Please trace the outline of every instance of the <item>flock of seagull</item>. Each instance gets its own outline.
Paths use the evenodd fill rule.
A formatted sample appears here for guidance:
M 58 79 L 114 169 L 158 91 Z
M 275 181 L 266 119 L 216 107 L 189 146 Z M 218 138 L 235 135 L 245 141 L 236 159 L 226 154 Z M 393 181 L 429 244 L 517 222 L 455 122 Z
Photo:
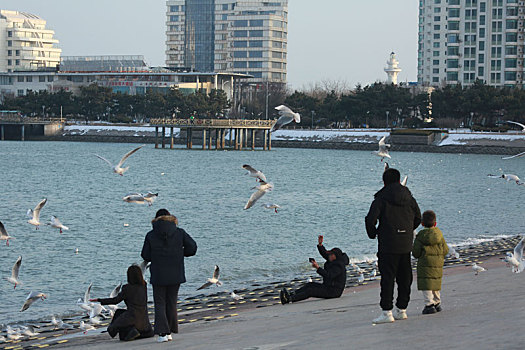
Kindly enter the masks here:
M 106 307 L 90 301 L 92 282 L 87 289 L 83 298 L 78 299 L 77 306 L 89 315 L 89 323 L 81 321 L 79 328 L 85 333 L 96 328 L 94 327 L 101 324 L 101 318 L 112 317 L 117 308 L 114 304 Z M 274 185 L 268 181 L 264 173 L 246 164 L 241 167 L 246 170 L 248 175 L 256 180 L 257 186 L 253 187 L 254 192 L 244 207 L 245 211 L 252 208 L 258 200 L 274 189 Z M 503 260 L 511 267 L 513 273 L 520 273 L 525 269 L 523 254 L 525 238 L 523 238 L 515 248 L 513 252 L 508 252 Z M 291 122 L 300 123 L 300 115 L 283 105 L 274 108 L 279 112 L 280 117 L 270 131 L 275 132 Z M 123 197 L 123 201 L 129 203 L 152 205 L 159 193 L 149 192 L 145 194 L 137 193 L 131 193 Z M 146 145 L 142 145 L 126 153 L 115 166 L 101 155 L 94 155 L 107 163 L 115 174 L 122 176 L 130 167 L 124 167 L 125 160 Z M 38 334 L 32 326 L 21 326 L 17 328 L 6 327 L 7 338 L 11 340 L 17 340 L 25 336 L 34 336 Z M 41 226 L 40 217 L 41 210 L 48 203 L 46 198 L 38 203 L 34 209 L 29 209 L 27 215 L 29 219 L 27 222 L 38 230 Z M 11 276 L 6 278 L 7 282 L 13 284 L 15 289 L 23 283 L 18 279 L 23 256 L 19 256 L 12 268 Z M 392 159 L 389 150 L 391 145 L 386 143 L 386 136 L 382 136 L 378 144 L 378 150 L 372 153 L 381 158 L 381 163 L 385 158 Z M 26 298 L 20 312 L 27 310 L 32 304 L 40 300 L 44 300 L 49 296 L 44 293 L 31 291 Z M 214 286 L 221 286 L 219 266 L 215 265 L 213 274 L 197 291 Z M 57 216 L 53 215 L 46 225 L 59 230 L 61 233 L 69 228 L 61 223 Z M 512 174 L 495 175 L 489 174 L 490 178 L 502 178 L 509 182 L 514 182 L 519 185 L 525 185 L 517 176 Z M 74 327 L 53 316 L 51 322 L 55 329 L 61 329 L 66 332 Z M 4 225 L 0 221 L 0 240 L 5 240 L 8 247 L 9 241 L 16 239 L 9 235 Z M 365 281 L 365 277 L 361 269 L 355 263 L 350 266 L 359 273 L 357 280 L 360 284 Z M 281 207 L 274 203 L 261 204 L 263 208 L 277 212 Z M 110 292 L 110 298 L 115 297 L 121 290 L 122 282 Z M 472 267 L 476 275 L 486 270 L 482 267 L 474 263 Z M 459 255 L 453 247 L 449 246 L 449 255 L 458 259 Z M 139 265 L 144 275 L 149 264 L 144 261 Z M 231 291 L 231 299 L 240 300 L 244 298 Z M 373 269 L 368 278 L 372 280 L 376 278 L 377 269 Z M 525 152 L 513 156 L 502 159 L 511 159 L 525 156 Z M 404 177 L 401 185 L 407 186 L 408 176 Z M 385 172 L 389 168 L 389 164 L 385 162 L 384 168 Z M 509 122 L 519 125 L 525 130 L 525 125 L 519 123 Z M 0 341 L 5 341 L 5 337 L 0 337 Z M 311 277 L 307 280 L 311 282 Z

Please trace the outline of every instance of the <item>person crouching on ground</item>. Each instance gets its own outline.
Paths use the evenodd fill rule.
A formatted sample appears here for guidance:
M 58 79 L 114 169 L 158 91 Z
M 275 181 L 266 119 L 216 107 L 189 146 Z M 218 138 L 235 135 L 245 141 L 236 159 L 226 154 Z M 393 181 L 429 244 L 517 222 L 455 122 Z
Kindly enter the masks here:
M 422 216 L 422 224 L 425 228 L 418 233 L 415 239 L 413 249 L 413 256 L 418 259 L 417 266 L 417 280 L 418 290 L 422 291 L 425 302 L 425 307 L 422 314 L 433 314 L 442 310 L 441 305 L 441 298 L 440 294 L 442 282 L 444 260 L 449 251 L 448 246 L 440 229 L 436 227 L 436 214 L 432 211 L 425 211 Z
M 302 301 L 312 297 L 325 299 L 338 298 L 342 295 L 346 285 L 346 267 L 349 263 L 349 257 L 338 248 L 334 248 L 328 252 L 323 245 L 323 236 L 319 236 L 317 248 L 321 256 L 327 261 L 322 269 L 314 259 L 311 264 L 323 278 L 323 284 L 311 282 L 306 284 L 294 292 L 290 293 L 284 288 L 280 291 L 280 298 L 283 305 L 292 302 Z
M 131 341 L 140 338 L 148 338 L 154 335 L 153 329 L 149 321 L 147 306 L 147 286 L 140 267 L 136 265 L 131 265 L 127 271 L 127 276 L 128 284 L 123 286 L 120 293 L 115 298 L 93 299 L 89 300 L 93 302 L 98 302 L 104 305 L 116 305 L 124 301 L 128 309 L 117 309 L 111 322 L 107 329 L 108 333 L 112 338 L 119 334 L 120 340 Z

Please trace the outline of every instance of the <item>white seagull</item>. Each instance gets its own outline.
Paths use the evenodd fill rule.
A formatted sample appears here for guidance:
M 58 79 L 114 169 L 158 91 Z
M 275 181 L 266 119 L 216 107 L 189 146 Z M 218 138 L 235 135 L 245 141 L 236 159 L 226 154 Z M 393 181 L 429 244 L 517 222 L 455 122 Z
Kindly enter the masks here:
M 293 112 L 289 107 L 282 105 L 278 106 L 274 108 L 279 112 L 280 117 L 277 121 L 272 128 L 270 132 L 274 132 L 280 129 L 284 126 L 292 122 L 293 121 L 295 121 L 295 123 L 300 123 L 301 119 L 300 114 L 298 113 Z
M 375 269 L 373 269 L 370 275 L 370 278 L 375 278 L 377 274 L 377 270 Z
M 507 252 L 507 254 L 504 260 L 508 265 L 512 266 L 512 271 L 515 273 L 521 273 L 525 268 L 523 258 L 524 242 L 525 238 L 523 238 L 515 247 L 513 252 Z
M 272 209 L 276 212 L 274 213 L 278 213 L 278 209 L 279 209 L 282 207 L 276 204 L 271 203 L 267 203 L 262 205 L 264 208 L 270 210 Z
M 22 284 L 19 279 L 19 272 L 22 260 L 22 256 L 19 256 L 12 269 L 12 271 L 11 276 L 7 278 L 7 281 L 13 284 L 14 284 L 14 288 L 15 290 L 18 285 Z
M 88 313 L 90 313 L 92 310 L 94 305 L 95 304 L 89 301 L 90 297 L 90 293 L 93 283 L 90 283 L 84 295 L 84 298 L 82 299 L 78 299 L 77 304 L 80 308 L 84 310 Z
M 496 178 L 496 179 L 500 178 L 504 179 L 508 182 L 514 182 L 518 185 L 524 185 L 524 184 L 518 176 L 513 174 L 509 174 L 495 175 L 489 174 L 488 177 L 492 178 Z
M 389 153 L 389 149 L 387 148 L 391 147 L 391 145 L 385 143 L 386 137 L 387 136 L 383 136 L 379 142 L 379 144 L 378 142 L 379 147 L 378 151 L 375 151 L 372 153 L 380 157 L 382 162 L 384 160 L 384 158 L 388 158 L 391 159 L 391 157 Z
M 240 300 L 244 299 L 245 298 L 237 294 L 233 291 L 231 293 L 231 297 L 232 299 L 237 301 Z
M 475 275 L 477 275 L 481 272 L 487 271 L 486 270 L 486 269 L 480 266 L 478 266 L 475 262 L 472 266 L 472 268 L 475 272 Z
M 516 125 L 522 128 L 521 132 L 525 132 L 525 126 L 524 124 L 512 121 L 506 121 L 506 123 L 508 123 Z
M 34 326 L 30 325 L 26 326 L 24 326 L 22 331 L 23 335 L 30 337 L 34 337 L 40 334 L 41 333 L 36 332 Z
M 95 327 L 90 324 L 85 323 L 84 321 L 80 321 L 79 328 L 85 334 L 89 331 L 97 329 Z
M 110 294 L 110 296 L 108 297 L 112 298 L 116 297 L 119 293 L 121 289 L 122 285 L 122 283 L 121 283 L 115 287 Z M 109 310 L 111 316 L 112 318 L 114 314 L 118 307 L 117 305 L 107 305 L 107 307 Z
M 266 176 L 260 171 L 259 171 L 255 169 L 249 165 L 246 164 L 241 167 L 249 172 L 246 174 L 257 179 L 256 180 L 256 181 L 265 182 L 267 182 Z
M 16 239 L 13 237 L 9 236 L 9 235 L 2 222 L 0 222 L 0 240 L 4 240 L 6 241 L 6 245 L 9 246 L 9 240 L 12 239 Z
M 246 204 L 244 208 L 244 210 L 250 209 L 258 200 L 268 192 L 272 191 L 274 187 L 274 185 L 270 183 L 262 182 L 261 183 L 261 184 L 256 187 L 257 191 L 253 193 Z
M 47 295 L 43 293 L 39 293 L 31 291 L 27 297 L 20 311 L 21 312 L 22 312 L 28 309 L 35 301 L 42 300 L 42 301 L 46 299 L 47 297 Z
M 149 206 L 152 206 L 153 203 L 158 196 L 158 193 L 155 193 L 149 192 L 145 195 L 144 195 L 140 193 L 133 193 L 127 194 L 124 198 L 123 196 L 123 201 L 129 203 L 144 204 L 148 203 Z
M 214 284 L 219 287 L 220 286 L 223 284 L 219 281 L 220 271 L 219 266 L 215 265 L 214 273 L 213 274 L 212 278 L 207 279 L 207 280 L 208 281 L 196 290 L 201 290 L 209 287 L 213 285 Z
M 507 160 L 515 158 L 519 158 L 525 156 L 525 152 L 521 152 L 523 153 L 520 153 L 516 155 L 508 157 L 504 157 L 501 159 L 506 160 Z
M 133 154 L 146 145 L 142 145 L 142 146 L 136 148 L 129 152 L 124 155 L 117 165 L 114 165 L 109 161 L 105 158 L 99 155 L 95 154 L 96 157 L 105 161 L 113 170 L 113 172 L 119 175 L 123 176 L 123 174 L 130 168 L 128 167 L 122 168 L 124 167 L 122 167 L 125 161 Z
M 33 225 L 38 229 L 40 225 L 40 212 L 43 207 L 47 202 L 47 199 L 43 199 L 34 209 L 30 209 L 27 211 L 27 215 L 30 219 L 27 222 L 32 225 Z
M 54 228 L 59 229 L 60 234 L 62 234 L 65 229 L 66 232 L 70 228 L 62 224 L 60 220 L 55 216 L 51 216 L 51 219 L 49 223 L 46 224 Z
M 449 251 L 448 256 L 450 257 L 454 257 L 455 259 L 459 259 L 460 257 L 459 253 L 454 249 L 455 248 L 447 244 Z
M 365 280 L 365 278 L 362 272 L 358 277 L 357 282 L 359 283 L 363 283 Z

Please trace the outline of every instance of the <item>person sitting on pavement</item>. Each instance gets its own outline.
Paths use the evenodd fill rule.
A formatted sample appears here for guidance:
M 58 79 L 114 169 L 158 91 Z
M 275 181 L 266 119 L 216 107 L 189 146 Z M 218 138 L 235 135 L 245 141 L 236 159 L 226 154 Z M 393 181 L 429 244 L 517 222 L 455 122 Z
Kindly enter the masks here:
M 102 305 L 116 305 L 124 301 L 128 309 L 117 309 L 107 330 L 109 335 L 113 338 L 119 333 L 120 340 L 126 341 L 131 341 L 140 338 L 149 338 L 154 336 L 154 332 L 149 320 L 147 305 L 147 286 L 140 267 L 136 265 L 131 265 L 127 271 L 127 276 L 128 284 L 124 285 L 118 295 L 114 298 L 90 299 L 93 302 L 98 302 Z
M 323 277 L 323 284 L 312 282 L 306 284 L 294 292 L 290 293 L 284 288 L 280 291 L 280 298 L 283 305 L 293 302 L 297 302 L 305 300 L 311 297 L 329 299 L 342 297 L 341 296 L 346 286 L 346 267 L 349 263 L 349 257 L 338 248 L 334 248 L 328 251 L 323 244 L 324 237 L 319 235 L 317 247 L 320 254 L 326 261 L 322 269 L 315 260 L 311 260 L 312 266 L 316 269 L 317 273 Z

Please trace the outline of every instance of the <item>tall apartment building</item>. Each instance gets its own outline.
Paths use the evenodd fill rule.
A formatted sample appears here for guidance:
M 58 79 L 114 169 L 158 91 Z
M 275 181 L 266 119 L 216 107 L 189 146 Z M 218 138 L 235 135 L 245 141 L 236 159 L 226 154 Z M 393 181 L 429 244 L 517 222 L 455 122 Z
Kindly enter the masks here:
M 57 46 L 59 42 L 54 37 L 54 31 L 46 28 L 46 21 L 35 15 L 23 12 L 0 10 L 0 72 L 8 72 L 28 70 L 34 70 L 44 68 L 56 68 L 60 61 L 61 50 Z
M 418 81 L 422 85 L 439 86 L 454 84 L 471 85 L 477 78 L 492 86 L 523 86 L 524 74 L 524 31 L 525 1 L 519 0 L 419 0 Z
M 287 71 L 287 17 L 288 11 L 287 0 L 276 1 L 260 0 L 167 0 L 167 40 L 166 63 L 168 67 L 184 67 L 204 72 L 212 71 L 249 74 L 253 76 L 252 81 L 261 82 L 285 83 Z

